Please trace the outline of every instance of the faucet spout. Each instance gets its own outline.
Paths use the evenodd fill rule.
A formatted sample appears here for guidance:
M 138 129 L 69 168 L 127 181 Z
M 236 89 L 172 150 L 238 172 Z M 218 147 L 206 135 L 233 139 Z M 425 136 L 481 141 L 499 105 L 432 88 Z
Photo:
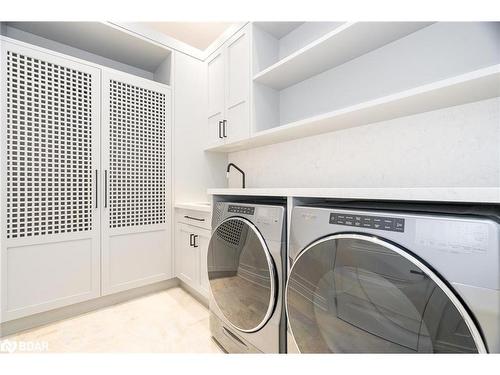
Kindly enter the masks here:
M 231 167 L 233 167 L 237 170 L 242 174 L 242 188 L 245 188 L 245 174 L 243 170 L 238 167 L 238 166 L 233 163 L 229 163 L 227 167 L 226 175 L 226 179 L 227 177 L 229 180 L 230 172 Z

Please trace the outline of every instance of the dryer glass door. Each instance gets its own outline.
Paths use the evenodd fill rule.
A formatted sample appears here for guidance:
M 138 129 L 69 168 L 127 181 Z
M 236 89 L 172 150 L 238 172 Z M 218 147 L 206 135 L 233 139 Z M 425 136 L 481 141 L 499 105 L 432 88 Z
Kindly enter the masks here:
M 291 269 L 286 291 L 286 304 L 289 328 L 300 352 L 378 353 L 382 352 L 395 353 L 476 353 L 485 351 L 481 336 L 468 313 L 454 293 L 425 265 L 406 251 L 392 244 L 371 236 L 352 234 L 339 234 L 322 239 L 310 245 L 299 254 Z
M 208 252 L 208 278 L 213 299 L 229 324 L 244 332 L 253 332 L 259 330 L 269 319 L 274 309 L 276 302 L 277 285 L 275 265 L 263 238 L 257 228 L 248 220 L 241 218 L 229 218 L 222 222 L 215 230 L 210 241 Z

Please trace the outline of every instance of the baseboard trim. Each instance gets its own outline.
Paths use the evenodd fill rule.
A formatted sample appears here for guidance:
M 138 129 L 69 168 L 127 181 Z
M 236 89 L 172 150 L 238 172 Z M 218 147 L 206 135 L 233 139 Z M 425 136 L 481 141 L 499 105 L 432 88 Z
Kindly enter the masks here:
M 32 315 L 6 322 L 0 324 L 0 338 L 8 336 L 27 330 L 35 328 L 90 312 L 96 310 L 125 302 L 130 300 L 175 287 L 179 285 L 179 279 L 174 278 L 152 284 L 140 287 L 87 301 L 82 302 L 72 305 Z
M 201 294 L 196 290 L 181 280 L 179 280 L 179 286 L 187 292 L 192 296 L 199 302 L 208 308 L 209 307 L 209 303 L 208 298 L 207 298 Z

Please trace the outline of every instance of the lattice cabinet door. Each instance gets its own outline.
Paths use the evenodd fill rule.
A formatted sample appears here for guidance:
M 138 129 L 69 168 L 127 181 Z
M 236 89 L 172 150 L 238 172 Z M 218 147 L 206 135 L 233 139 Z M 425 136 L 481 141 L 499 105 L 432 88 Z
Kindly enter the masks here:
M 102 293 L 108 294 L 160 281 L 172 277 L 171 255 L 170 202 L 171 190 L 170 164 L 171 156 L 170 87 L 123 73 L 103 72 L 102 81 L 103 113 L 102 140 L 104 181 L 103 190 L 104 199 L 102 233 Z
M 1 320 L 5 321 L 100 296 L 100 213 L 97 192 L 97 175 L 100 163 L 100 70 L 48 51 L 30 47 L 26 44 L 1 41 L 1 127 L 0 131 L 1 189 Z

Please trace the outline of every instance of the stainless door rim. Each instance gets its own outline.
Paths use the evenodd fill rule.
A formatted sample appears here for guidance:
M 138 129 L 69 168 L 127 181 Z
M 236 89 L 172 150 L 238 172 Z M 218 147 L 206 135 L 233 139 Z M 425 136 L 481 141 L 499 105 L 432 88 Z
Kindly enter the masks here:
M 210 281 L 209 279 L 210 290 L 214 303 L 222 314 L 226 322 L 234 328 L 242 332 L 249 333 L 255 332 L 261 329 L 268 321 L 272 315 L 276 304 L 276 276 L 275 265 L 264 239 L 257 227 L 250 221 L 241 217 L 233 216 L 235 217 L 229 217 L 223 220 L 213 231 L 211 239 L 215 235 L 218 228 L 225 223 L 232 220 L 240 221 L 249 226 L 257 236 L 264 252 L 270 273 L 270 297 L 267 311 L 261 322 L 255 327 L 251 329 L 244 329 L 232 323 L 225 315 L 223 311 L 218 304 L 215 295 L 211 289 Z M 208 262 L 208 252 L 207 254 L 207 264 Z
M 470 331 L 479 354 L 487 353 L 486 347 L 481 335 L 473 320 L 466 309 L 454 293 L 432 270 L 419 260 L 401 248 L 389 242 L 372 235 L 366 234 L 354 234 L 336 234 L 327 236 L 315 241 L 303 249 L 295 259 L 290 269 L 288 278 L 286 283 L 285 294 L 285 308 L 287 316 L 289 316 L 288 307 L 288 292 L 290 277 L 297 262 L 300 258 L 312 248 L 317 245 L 330 240 L 343 239 L 355 239 L 368 241 L 387 248 L 395 252 L 412 263 L 425 273 L 429 278 L 437 284 L 457 309 L 465 321 L 467 326 Z M 295 339 L 289 319 L 287 324 L 293 340 L 300 353 L 300 349 Z

